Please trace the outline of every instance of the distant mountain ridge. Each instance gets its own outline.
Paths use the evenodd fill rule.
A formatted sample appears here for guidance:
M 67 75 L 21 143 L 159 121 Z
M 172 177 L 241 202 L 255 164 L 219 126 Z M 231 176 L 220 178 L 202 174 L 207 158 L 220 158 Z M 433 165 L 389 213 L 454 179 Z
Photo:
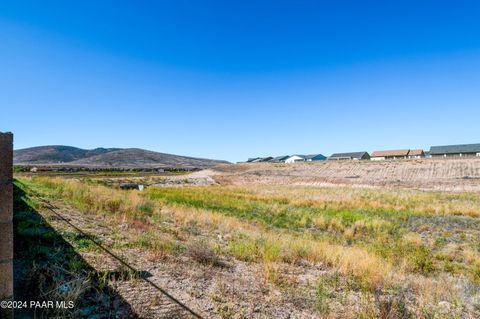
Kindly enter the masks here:
M 219 164 L 229 163 L 226 161 L 198 158 L 162 153 L 136 148 L 97 148 L 90 150 L 61 145 L 51 145 L 47 146 L 41 146 L 16 150 L 14 152 L 14 165 L 40 165 L 38 166 L 56 165 L 90 167 L 117 167 L 140 168 L 168 167 L 169 168 L 206 168 L 215 166 Z

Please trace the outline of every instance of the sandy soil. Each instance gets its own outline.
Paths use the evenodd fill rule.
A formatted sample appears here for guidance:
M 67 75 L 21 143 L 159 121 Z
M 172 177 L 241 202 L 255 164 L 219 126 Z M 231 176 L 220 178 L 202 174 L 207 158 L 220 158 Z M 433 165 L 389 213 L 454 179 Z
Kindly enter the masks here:
M 368 187 L 393 187 L 412 188 L 424 190 L 431 190 L 461 192 L 467 191 L 472 192 L 480 192 L 480 158 L 470 158 L 468 159 L 430 159 L 386 161 L 326 161 L 310 163 L 279 164 L 267 163 L 224 165 L 197 173 L 210 176 L 217 182 L 221 184 L 243 185 L 248 184 L 288 184 L 313 186 L 344 185 Z

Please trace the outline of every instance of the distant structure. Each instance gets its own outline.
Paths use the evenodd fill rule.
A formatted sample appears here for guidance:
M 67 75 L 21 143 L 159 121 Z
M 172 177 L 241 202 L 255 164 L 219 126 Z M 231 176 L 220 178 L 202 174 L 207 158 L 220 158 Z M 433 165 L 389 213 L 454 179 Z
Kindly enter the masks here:
M 317 161 L 321 161 L 326 160 L 326 157 L 324 155 L 320 154 L 313 154 L 309 155 L 294 155 L 290 156 L 283 161 L 286 163 L 305 162 Z
M 291 155 L 282 155 L 284 156 L 279 156 L 275 157 L 271 160 L 270 161 L 270 162 L 277 163 L 284 163 L 286 159 L 287 160 L 290 156 Z
M 405 150 L 396 150 L 378 151 L 374 151 L 371 155 L 371 160 L 390 160 L 403 159 L 407 159 L 408 157 L 409 150 L 407 149 Z
M 475 157 L 480 156 L 480 144 L 463 144 L 461 145 L 454 145 L 436 146 L 432 146 L 429 153 L 431 157 L 435 158 L 444 157 L 444 158 L 451 157 Z
M 308 162 L 313 161 L 322 161 L 327 159 L 327 157 L 321 154 L 312 154 L 310 155 L 299 155 L 299 156 L 304 158 L 304 160 Z
M 274 158 L 272 157 L 257 157 L 255 158 L 249 158 L 247 161 L 247 163 L 251 163 L 266 162 L 270 161 Z
M 328 160 L 372 160 L 376 161 L 383 160 L 420 159 L 425 158 L 440 158 L 463 157 L 480 157 L 480 143 L 475 144 L 463 144 L 455 145 L 431 146 L 429 151 L 425 151 L 422 149 L 408 149 L 375 151 L 370 154 L 367 151 L 357 152 L 335 153 L 328 157 Z M 322 161 L 327 159 L 324 155 L 320 154 L 302 155 L 296 154 L 294 155 L 285 155 L 274 157 L 257 157 L 248 159 L 247 163 L 269 162 L 272 163 L 294 163 L 301 162 Z
M 131 183 L 122 183 L 118 186 L 122 189 L 125 190 L 136 189 L 142 191 L 144 190 L 144 186 L 143 184 Z
M 368 152 L 350 152 L 346 153 L 335 153 L 331 155 L 328 159 L 329 160 L 369 160 L 370 156 Z
M 422 149 L 411 149 L 389 150 L 374 151 L 371 155 L 367 151 L 358 152 L 336 153 L 332 154 L 328 159 L 329 160 L 375 160 L 373 161 L 386 160 L 415 159 L 428 158 L 440 158 L 463 157 L 480 157 L 480 143 L 475 144 L 463 144 L 455 145 L 431 146 L 429 151 L 425 151 Z M 325 156 L 321 154 L 304 155 L 296 154 L 294 155 L 286 155 L 274 157 L 257 157 L 248 159 L 247 163 L 269 162 L 272 163 L 293 163 L 328 160 Z
M 293 156 L 289 156 L 287 159 L 286 158 L 284 162 L 286 163 L 290 163 L 301 162 L 305 161 L 304 158 L 298 155 L 291 155 Z
M 406 149 L 402 150 L 396 150 L 378 151 L 374 151 L 371 156 L 371 160 L 388 160 L 409 159 L 417 159 L 425 157 L 425 154 L 423 150 L 419 149 L 413 150 Z
M 418 149 L 414 150 L 410 150 L 408 154 L 408 158 L 411 159 L 417 159 L 424 158 L 425 156 L 425 152 L 421 149 Z
M 280 163 L 288 163 L 303 162 L 322 161 L 327 159 L 324 155 L 320 154 L 301 155 L 297 154 L 298 155 L 285 155 L 274 157 L 260 157 L 250 158 L 245 162 L 248 163 L 257 163 L 261 162 Z

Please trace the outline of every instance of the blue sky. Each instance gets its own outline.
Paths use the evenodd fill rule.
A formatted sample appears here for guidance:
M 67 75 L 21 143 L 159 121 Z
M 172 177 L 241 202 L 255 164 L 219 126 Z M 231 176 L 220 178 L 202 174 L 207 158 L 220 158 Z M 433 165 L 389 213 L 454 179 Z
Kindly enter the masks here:
M 301 153 L 324 153 L 403 148 L 428 148 L 431 144 L 480 143 L 480 5 L 477 1 L 301 1 L 1 1 L 0 6 L 0 131 L 14 131 L 16 148 L 50 144 L 72 145 L 85 148 L 104 147 L 139 147 L 163 152 L 236 161 L 255 156 Z

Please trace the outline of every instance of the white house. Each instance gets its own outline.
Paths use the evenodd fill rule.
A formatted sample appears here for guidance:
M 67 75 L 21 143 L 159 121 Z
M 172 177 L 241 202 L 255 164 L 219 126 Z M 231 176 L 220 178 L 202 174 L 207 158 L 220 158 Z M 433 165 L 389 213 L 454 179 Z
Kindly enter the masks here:
M 293 155 L 289 157 L 285 160 L 285 163 L 289 163 L 302 162 L 306 160 L 302 157 L 297 155 Z

